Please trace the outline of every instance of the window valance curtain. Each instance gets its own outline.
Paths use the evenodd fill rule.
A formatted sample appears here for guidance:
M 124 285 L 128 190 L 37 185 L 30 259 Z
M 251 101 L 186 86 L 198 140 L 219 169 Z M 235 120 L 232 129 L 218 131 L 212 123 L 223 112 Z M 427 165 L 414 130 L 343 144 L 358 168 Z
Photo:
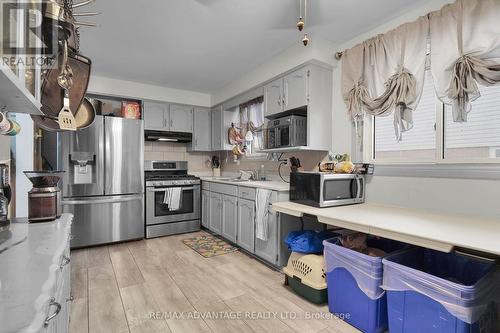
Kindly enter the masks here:
M 400 140 L 403 132 L 413 128 L 412 112 L 418 103 L 422 92 L 424 78 L 429 24 L 427 17 L 423 17 L 414 22 L 405 24 L 385 34 L 377 36 L 345 51 L 342 66 L 342 93 L 350 115 L 358 122 L 364 114 L 376 116 L 388 116 L 394 113 L 394 126 L 397 139 Z
M 492 85 L 500 82 L 500 0 L 456 0 L 458 1 L 413 22 L 404 24 L 393 30 L 368 40 L 345 51 L 342 58 L 342 93 L 348 112 L 357 124 L 364 114 L 376 116 L 387 116 L 394 113 L 394 124 L 397 140 L 401 140 L 403 133 L 413 127 L 412 113 L 418 104 L 422 92 L 428 47 L 430 44 L 430 63 L 438 98 L 445 103 L 452 105 L 454 120 L 460 122 L 466 121 L 471 102 L 480 96 L 478 85 Z
M 500 0 L 459 0 L 453 4 L 445 6 L 439 11 L 430 13 L 431 64 L 437 95 L 442 102 L 452 105 L 454 122 L 467 122 L 467 115 L 471 109 L 471 102 L 480 96 L 478 84 L 488 86 L 500 83 Z

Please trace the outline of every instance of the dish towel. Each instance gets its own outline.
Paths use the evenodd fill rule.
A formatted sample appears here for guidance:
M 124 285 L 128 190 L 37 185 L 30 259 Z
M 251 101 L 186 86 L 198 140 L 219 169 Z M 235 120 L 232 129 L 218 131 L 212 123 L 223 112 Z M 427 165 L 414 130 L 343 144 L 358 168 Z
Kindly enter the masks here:
M 271 190 L 263 189 L 257 189 L 256 196 L 256 229 L 255 234 L 256 238 L 264 241 L 268 241 L 268 229 L 269 209 L 270 199 L 272 192 Z
M 169 208 L 170 211 L 175 211 L 180 209 L 181 204 L 181 200 L 182 188 L 178 187 L 175 187 L 170 189 Z
M 181 204 L 181 200 L 182 188 L 178 187 L 173 187 L 175 188 L 171 188 L 165 189 L 163 204 L 167 205 L 169 211 L 175 211 L 180 209 Z
M 169 199 L 171 195 L 171 190 L 172 189 L 168 188 L 166 190 L 165 188 L 164 195 L 163 204 L 167 205 L 168 206 L 170 201 L 169 200 L 171 199 Z

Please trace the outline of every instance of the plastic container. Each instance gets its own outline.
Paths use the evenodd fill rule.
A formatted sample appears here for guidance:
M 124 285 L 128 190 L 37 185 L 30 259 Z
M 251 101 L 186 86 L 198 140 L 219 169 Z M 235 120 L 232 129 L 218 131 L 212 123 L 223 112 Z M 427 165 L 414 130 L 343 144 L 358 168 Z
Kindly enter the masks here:
M 289 258 L 287 266 L 283 268 L 283 272 L 285 275 L 285 285 L 289 285 L 297 294 L 314 303 L 319 304 L 327 303 L 327 286 L 325 277 L 324 260 L 323 255 L 307 254 L 303 254 L 292 252 Z
M 384 289 L 387 290 L 388 302 L 389 329 L 391 333 L 435 332 L 444 333 L 494 333 L 499 331 L 494 326 L 494 306 L 493 301 L 498 298 L 498 269 L 493 263 L 470 258 L 451 253 L 446 253 L 420 248 L 416 248 L 389 256 L 383 260 L 384 268 Z
M 383 277 L 382 257 L 373 257 L 341 246 L 340 237 L 324 241 L 324 251 L 327 275 L 328 295 L 328 303 L 330 312 L 336 314 L 350 324 L 363 332 L 377 333 L 386 331 L 388 325 L 386 299 L 385 292 L 381 288 Z M 390 240 L 377 238 L 367 238 L 367 246 L 378 248 L 388 253 L 401 250 L 407 246 L 406 244 Z

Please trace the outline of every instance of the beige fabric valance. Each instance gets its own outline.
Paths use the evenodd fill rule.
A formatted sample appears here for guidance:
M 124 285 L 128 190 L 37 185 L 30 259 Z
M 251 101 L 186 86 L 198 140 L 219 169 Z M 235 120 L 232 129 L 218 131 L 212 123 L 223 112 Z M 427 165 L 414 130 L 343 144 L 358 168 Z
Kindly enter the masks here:
M 430 62 L 437 96 L 443 102 L 452 105 L 454 120 L 458 122 L 467 121 L 467 115 L 471 108 L 471 102 L 480 96 L 478 84 L 488 86 L 500 83 L 500 0 L 456 0 L 458 1 L 417 20 L 366 41 L 344 52 L 342 59 L 342 94 L 349 113 L 357 123 L 364 114 L 376 116 L 388 116 L 394 112 L 394 123 L 397 141 L 402 139 L 402 133 L 413 127 L 412 113 L 418 104 L 422 92 L 428 47 L 430 45 Z
M 377 116 L 388 116 L 394 113 L 394 126 L 397 139 L 401 140 L 403 132 L 413 128 L 412 113 L 419 101 L 423 86 L 429 24 L 427 17 L 423 17 L 414 22 L 405 24 L 387 33 L 373 38 L 344 52 L 342 67 L 342 93 L 350 115 L 357 121 L 365 114 Z
M 458 1 L 430 14 L 431 66 L 438 98 L 445 103 L 452 105 L 454 121 L 459 122 L 467 122 L 467 115 L 471 109 L 471 102 L 480 96 L 478 84 L 488 86 L 500 83 L 500 0 L 459 0 Z

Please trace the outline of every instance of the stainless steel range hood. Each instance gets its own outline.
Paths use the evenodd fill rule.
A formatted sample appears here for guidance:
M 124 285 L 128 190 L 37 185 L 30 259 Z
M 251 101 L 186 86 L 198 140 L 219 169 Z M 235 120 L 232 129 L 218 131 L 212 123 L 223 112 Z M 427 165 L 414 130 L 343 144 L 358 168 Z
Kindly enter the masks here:
M 175 132 L 155 131 L 148 130 L 144 131 L 146 141 L 175 142 L 186 143 L 192 141 L 192 133 Z

